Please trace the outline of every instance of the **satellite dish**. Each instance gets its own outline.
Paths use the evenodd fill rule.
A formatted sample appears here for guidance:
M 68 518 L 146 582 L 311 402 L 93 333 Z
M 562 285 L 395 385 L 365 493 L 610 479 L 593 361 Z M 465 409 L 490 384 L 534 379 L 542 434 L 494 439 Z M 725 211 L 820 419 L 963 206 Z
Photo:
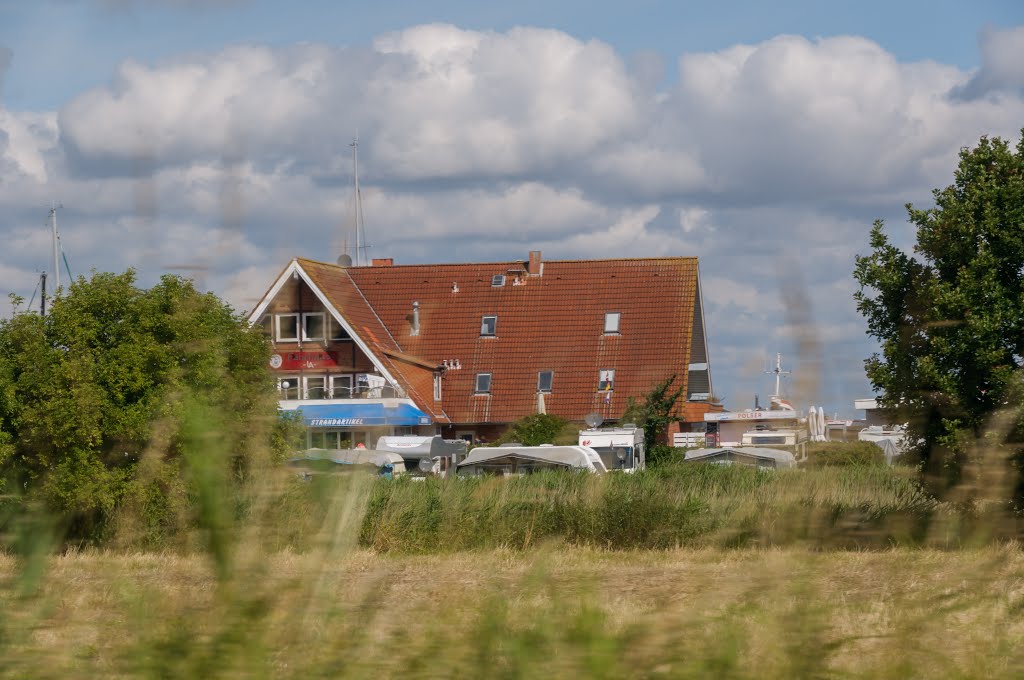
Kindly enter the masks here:
M 352 259 L 350 255 L 346 254 L 341 254 L 337 259 L 337 264 L 343 267 L 348 267 L 352 265 Z
M 604 421 L 603 416 L 596 412 L 592 412 L 585 417 L 585 423 L 592 428 L 596 428 L 600 426 Z
M 419 460 L 418 466 L 420 471 L 424 473 L 428 473 L 432 471 L 433 465 L 433 460 L 430 458 L 424 457 Z

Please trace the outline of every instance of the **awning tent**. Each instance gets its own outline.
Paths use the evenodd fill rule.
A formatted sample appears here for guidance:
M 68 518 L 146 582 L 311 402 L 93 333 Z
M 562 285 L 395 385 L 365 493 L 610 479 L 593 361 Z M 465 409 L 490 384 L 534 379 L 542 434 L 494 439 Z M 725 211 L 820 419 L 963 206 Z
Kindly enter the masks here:
M 711 449 L 696 449 L 685 452 L 685 462 L 705 462 L 729 465 L 733 464 L 754 466 L 770 468 L 789 468 L 796 467 L 796 460 L 794 455 L 787 450 L 756 447 L 727 447 Z
M 558 468 L 574 468 L 600 473 L 608 472 L 596 451 L 586 447 L 576 446 L 542 446 L 534 447 L 502 446 L 500 447 L 479 447 L 472 450 L 463 462 L 458 463 L 459 470 L 474 467 L 484 469 L 511 468 L 515 470 L 526 470 L 553 467 Z
M 432 423 L 430 416 L 411 404 L 401 403 L 393 406 L 380 403 L 335 403 L 331 404 L 302 405 L 296 411 L 301 413 L 305 426 L 316 428 L 325 428 L 373 426 L 405 426 L 428 425 Z

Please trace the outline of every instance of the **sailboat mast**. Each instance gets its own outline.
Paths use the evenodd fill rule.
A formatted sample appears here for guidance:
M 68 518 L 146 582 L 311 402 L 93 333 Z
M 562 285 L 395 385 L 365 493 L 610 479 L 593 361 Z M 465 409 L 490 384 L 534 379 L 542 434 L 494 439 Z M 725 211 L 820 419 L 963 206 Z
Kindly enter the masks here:
M 50 212 L 52 231 L 52 241 L 53 259 L 55 282 L 55 290 L 60 288 L 60 271 L 58 263 L 58 247 L 57 224 L 57 209 L 55 205 L 52 205 Z
M 351 144 L 353 151 L 354 202 L 355 250 L 355 266 L 363 266 L 368 264 L 365 251 L 367 246 L 365 239 L 363 216 L 359 178 L 358 155 L 358 140 L 356 137 Z

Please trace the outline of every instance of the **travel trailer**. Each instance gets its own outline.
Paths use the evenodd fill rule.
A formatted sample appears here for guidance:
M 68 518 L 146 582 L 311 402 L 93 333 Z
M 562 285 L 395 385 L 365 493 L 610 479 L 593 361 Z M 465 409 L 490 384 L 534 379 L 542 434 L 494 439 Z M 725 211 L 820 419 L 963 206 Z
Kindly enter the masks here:
M 578 445 L 594 449 L 600 456 L 606 468 L 611 471 L 633 472 L 644 468 L 646 460 L 644 430 L 633 424 L 628 423 L 618 427 L 602 427 L 590 423 L 597 421 L 588 415 L 590 428 L 579 432 Z

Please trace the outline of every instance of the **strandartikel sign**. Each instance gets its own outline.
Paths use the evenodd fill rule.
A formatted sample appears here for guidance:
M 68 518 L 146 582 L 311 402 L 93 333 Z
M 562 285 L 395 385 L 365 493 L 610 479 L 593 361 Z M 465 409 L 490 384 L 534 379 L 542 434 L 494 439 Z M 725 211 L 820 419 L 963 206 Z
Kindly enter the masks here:
M 704 413 L 704 421 L 732 421 L 755 420 L 784 419 L 794 420 L 798 418 L 798 413 L 794 411 L 769 411 L 760 410 L 756 411 L 727 412 L 715 413 Z
M 365 418 L 314 418 L 309 420 L 310 426 L 315 427 L 352 426 L 360 426 L 365 424 Z

